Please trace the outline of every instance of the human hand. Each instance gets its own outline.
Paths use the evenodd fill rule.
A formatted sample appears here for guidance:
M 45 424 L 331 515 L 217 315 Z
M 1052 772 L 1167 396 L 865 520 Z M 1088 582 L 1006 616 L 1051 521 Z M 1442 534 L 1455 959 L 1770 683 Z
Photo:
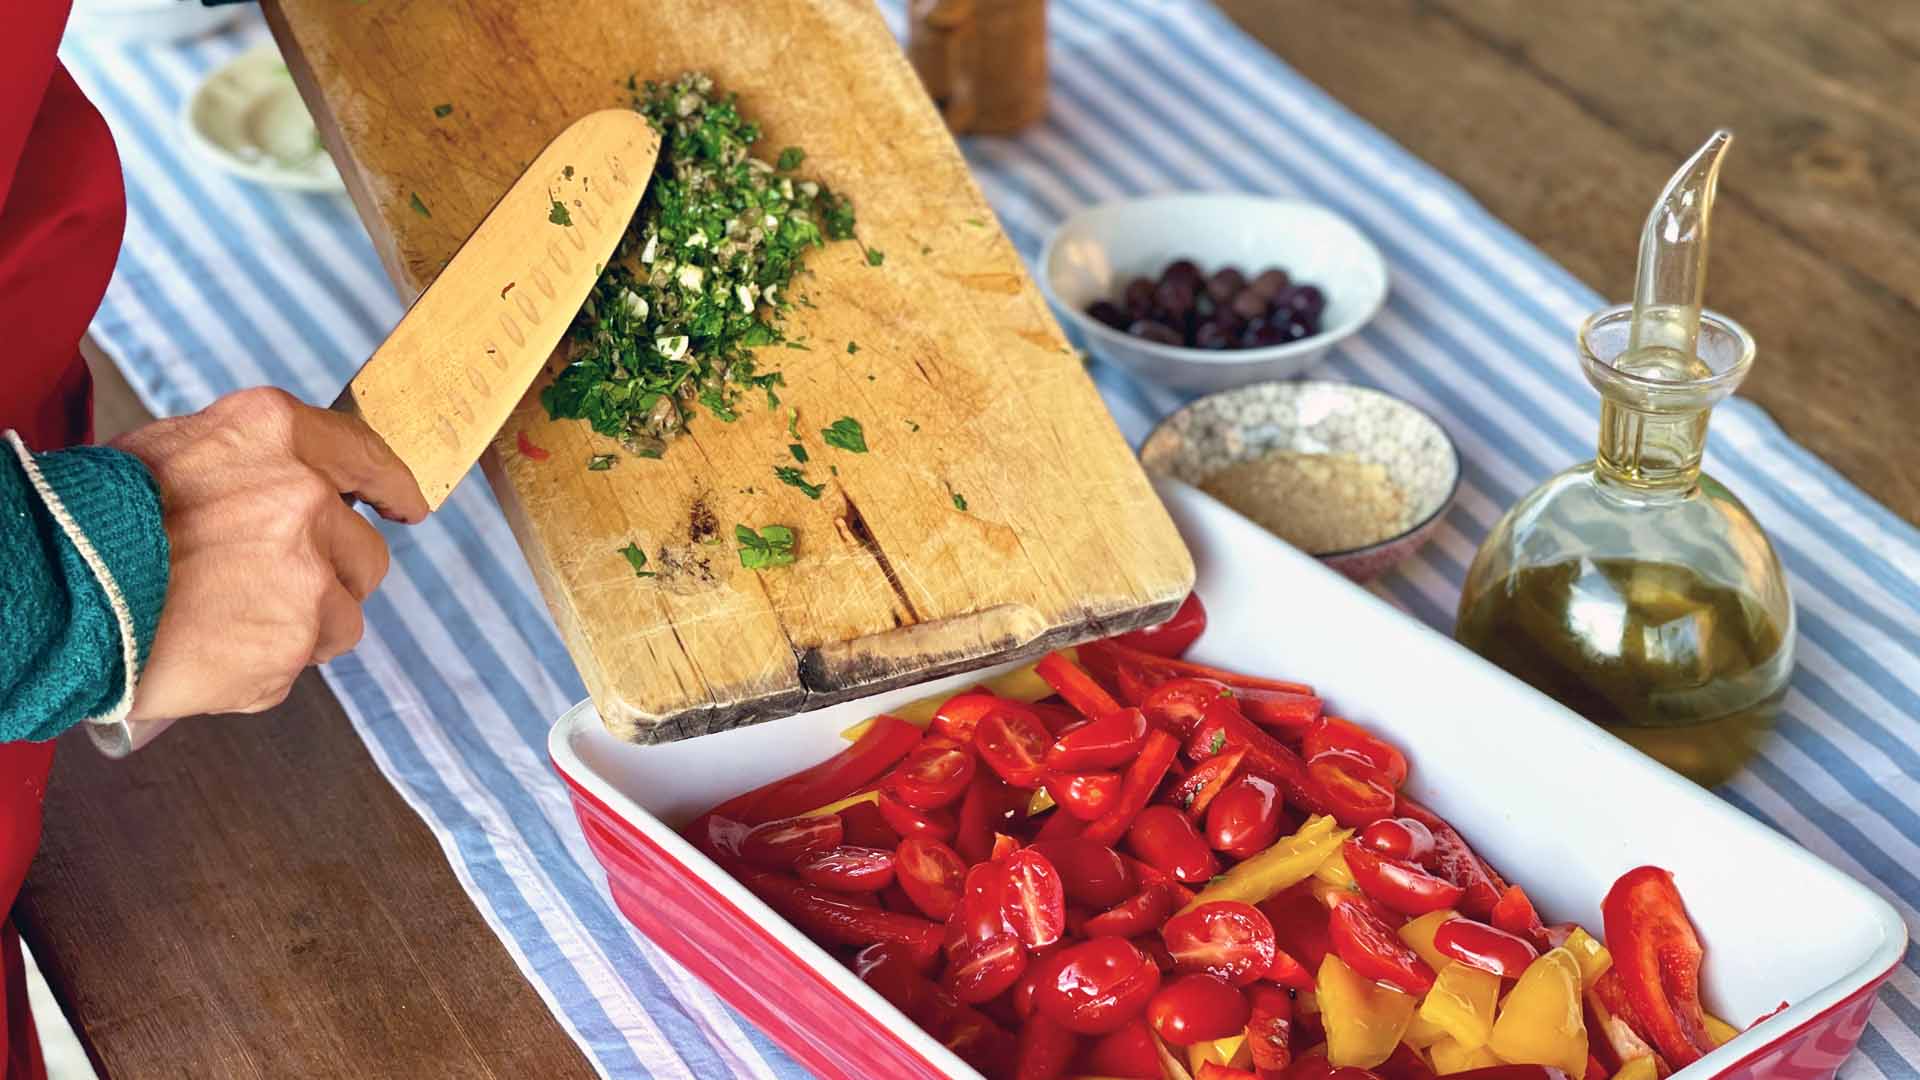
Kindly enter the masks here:
M 282 702 L 300 671 L 352 648 L 364 632 L 361 604 L 387 572 L 389 553 L 378 531 L 339 496 L 355 493 L 389 519 L 417 524 L 429 511 L 407 466 L 359 418 L 309 406 L 278 389 L 256 388 L 226 396 L 199 413 L 146 425 L 112 443 L 145 463 L 158 483 L 171 551 L 170 583 L 146 667 L 135 688 L 128 724 L 151 728 L 136 746 L 177 717 L 214 712 L 259 712 Z

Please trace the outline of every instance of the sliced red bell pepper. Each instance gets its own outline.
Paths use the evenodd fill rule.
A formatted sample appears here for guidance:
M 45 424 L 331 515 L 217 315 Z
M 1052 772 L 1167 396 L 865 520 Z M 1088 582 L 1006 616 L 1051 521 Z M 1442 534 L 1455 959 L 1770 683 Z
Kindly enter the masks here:
M 1490 925 L 1526 940 L 1542 952 L 1552 947 L 1547 931 L 1525 891 L 1519 885 L 1510 885 L 1501 895 L 1490 915 Z
M 1232 750 L 1246 750 L 1240 766 L 1243 772 L 1263 777 L 1276 784 L 1294 804 L 1314 813 L 1328 813 L 1330 808 L 1325 798 L 1309 780 L 1306 763 L 1293 751 L 1269 733 L 1247 720 L 1233 700 L 1221 699 L 1210 708 L 1185 745 L 1189 760 L 1199 761 Z
M 1013 1075 L 1016 1080 L 1056 1080 L 1065 1075 L 1077 1049 L 1077 1039 L 1073 1034 L 1047 1017 L 1035 1014 L 1023 1024 L 1019 1033 L 1017 1056 Z
M 1190 593 L 1173 615 L 1164 622 L 1119 635 L 1114 640 L 1120 644 L 1164 657 L 1179 657 L 1204 631 L 1208 619 L 1197 593 Z
M 1396 815 L 1412 818 L 1427 826 L 1435 841 L 1435 851 L 1431 865 L 1439 875 L 1462 887 L 1464 891 L 1459 907 L 1461 913 L 1483 921 L 1490 920 L 1493 908 L 1507 888 L 1507 884 L 1467 843 L 1446 821 L 1406 795 L 1400 794 L 1397 801 Z
M 1645 865 L 1620 877 L 1602 902 L 1606 942 L 1636 1019 L 1644 1026 L 1642 1031 L 1675 1069 L 1683 1068 L 1714 1048 L 1699 998 L 1699 977 L 1704 951 L 1669 871 Z
M 1237 775 L 1237 770 L 1247 750 L 1243 747 L 1202 760 L 1171 790 L 1168 800 L 1171 804 L 1182 809 L 1191 820 L 1199 821 L 1213 800 Z
M 821 763 L 726 801 L 710 813 L 752 825 L 804 813 L 844 798 L 862 789 L 886 772 L 919 743 L 923 733 L 918 727 L 892 716 L 878 716 L 858 741 Z
M 958 812 L 954 848 L 971 864 L 990 858 L 995 833 L 1003 829 L 1016 797 L 1023 802 L 1026 794 L 1010 787 L 989 769 L 977 769 Z
M 1177 911 L 1192 904 L 1197 897 L 1197 893 L 1167 873 L 1129 855 L 1121 854 L 1120 859 L 1129 870 L 1134 881 L 1141 885 L 1161 885 L 1169 888 Z
M 1034 671 L 1070 704 L 1088 718 L 1096 718 L 1123 708 L 1120 702 L 1085 671 L 1061 653 L 1056 652 L 1048 655 L 1036 664 Z
M 1299 992 L 1307 992 L 1315 989 L 1314 975 L 1297 959 L 1284 949 L 1276 948 L 1275 959 L 1262 979 Z
M 1123 662 L 1131 663 L 1150 675 L 1158 675 L 1164 678 L 1193 677 L 1214 679 L 1236 688 L 1273 690 L 1312 695 L 1312 687 L 1302 683 L 1256 677 L 1179 659 L 1160 657 L 1109 640 L 1080 646 L 1083 661 L 1092 666 L 1097 663 L 1110 666 Z M 1099 661 L 1085 659 L 1090 655 L 1099 656 Z
M 1300 692 L 1241 687 L 1234 692 L 1243 712 L 1250 720 L 1298 740 L 1323 714 L 1323 700 L 1316 696 Z
M 1325 752 L 1333 751 L 1348 754 L 1365 762 L 1395 790 L 1404 783 L 1409 772 L 1405 757 L 1396 747 L 1356 724 L 1338 717 L 1323 716 L 1304 733 L 1301 754 L 1309 760 Z
M 939 951 L 945 932 L 943 926 L 925 919 L 856 904 L 848 899 L 807 885 L 787 875 L 743 867 L 735 876 L 772 908 L 811 936 L 841 945 L 863 946 L 879 942 L 894 942 L 906 947 L 917 966 L 925 968 Z
M 1148 803 L 1179 749 L 1179 741 L 1164 731 L 1154 730 L 1149 733 L 1138 756 L 1125 773 L 1121 792 L 1115 805 L 1107 814 L 1088 825 L 1082 835 L 1087 840 L 1112 847 L 1131 825 L 1134 819 Z

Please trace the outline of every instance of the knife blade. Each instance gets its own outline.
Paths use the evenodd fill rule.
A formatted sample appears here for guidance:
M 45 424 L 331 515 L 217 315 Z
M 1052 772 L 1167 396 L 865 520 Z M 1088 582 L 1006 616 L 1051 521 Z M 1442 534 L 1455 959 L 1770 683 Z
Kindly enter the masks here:
M 410 468 L 430 507 L 436 510 L 479 458 L 553 353 L 627 228 L 652 175 L 660 139 L 644 116 L 629 109 L 609 109 L 585 115 L 556 136 L 508 189 L 344 389 L 333 408 L 358 414 Z

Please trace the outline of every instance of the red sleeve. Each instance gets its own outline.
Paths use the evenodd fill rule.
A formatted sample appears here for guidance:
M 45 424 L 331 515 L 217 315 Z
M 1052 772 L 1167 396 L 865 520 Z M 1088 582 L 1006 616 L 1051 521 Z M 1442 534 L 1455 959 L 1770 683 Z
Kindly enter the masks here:
M 6 203 L 19 162 L 56 65 L 56 51 L 68 14 L 70 0 L 10 0 L 4 27 L 0 29 L 0 207 Z

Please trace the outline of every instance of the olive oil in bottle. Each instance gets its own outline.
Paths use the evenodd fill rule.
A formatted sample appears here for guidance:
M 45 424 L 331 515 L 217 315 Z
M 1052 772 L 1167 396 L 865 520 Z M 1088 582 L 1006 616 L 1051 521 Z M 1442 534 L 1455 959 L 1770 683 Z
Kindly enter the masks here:
M 1482 656 L 1696 781 L 1710 785 L 1725 781 L 1750 757 L 1775 716 L 1792 653 L 1783 647 L 1782 627 L 1757 597 L 1709 581 L 1687 566 L 1608 558 L 1575 560 L 1522 569 L 1463 608 L 1455 636 Z

